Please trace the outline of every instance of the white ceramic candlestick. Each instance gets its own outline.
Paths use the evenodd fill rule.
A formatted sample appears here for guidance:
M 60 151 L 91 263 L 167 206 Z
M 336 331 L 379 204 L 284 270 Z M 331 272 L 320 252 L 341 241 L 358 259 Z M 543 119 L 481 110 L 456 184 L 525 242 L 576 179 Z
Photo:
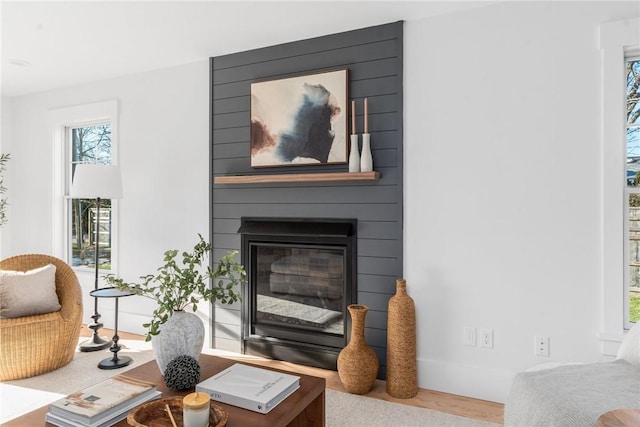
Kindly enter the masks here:
M 360 157 L 358 143 L 358 134 L 353 134 L 350 136 L 351 140 L 351 145 L 349 159 L 349 172 L 360 172 Z
M 360 172 L 369 172 L 373 170 L 373 163 L 371 150 L 370 143 L 370 133 L 365 133 L 362 135 L 363 139 L 362 151 L 360 159 Z

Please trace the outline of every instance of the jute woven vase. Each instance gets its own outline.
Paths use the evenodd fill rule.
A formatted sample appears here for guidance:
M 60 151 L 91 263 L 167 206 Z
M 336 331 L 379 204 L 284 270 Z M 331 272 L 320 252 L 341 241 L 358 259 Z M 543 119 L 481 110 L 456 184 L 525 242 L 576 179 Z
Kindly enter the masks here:
M 390 298 L 388 305 L 387 344 L 386 387 L 387 392 L 390 396 L 398 398 L 411 398 L 417 395 L 416 322 L 414 301 L 406 292 L 406 281 L 399 278 L 396 282 L 396 294 Z
M 347 307 L 352 320 L 350 341 L 345 348 L 339 353 L 337 361 L 337 367 L 340 380 L 347 391 L 354 394 L 365 394 L 370 391 L 375 381 L 379 367 L 379 361 L 377 356 L 373 349 L 367 345 L 364 334 L 364 330 L 366 314 L 368 310 L 368 306 L 357 304 L 352 304 Z

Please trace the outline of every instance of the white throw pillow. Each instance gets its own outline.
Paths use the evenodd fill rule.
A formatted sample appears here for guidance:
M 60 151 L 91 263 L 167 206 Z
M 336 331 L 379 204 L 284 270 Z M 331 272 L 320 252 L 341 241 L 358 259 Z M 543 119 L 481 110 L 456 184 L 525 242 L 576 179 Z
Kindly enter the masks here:
M 627 332 L 619 348 L 617 355 L 617 359 L 623 359 L 637 366 L 640 366 L 640 322 L 636 322 L 634 326 Z
M 13 318 L 31 315 L 48 313 L 60 310 L 61 306 L 56 293 L 55 280 L 56 267 L 52 263 L 45 266 L 24 272 L 4 270 L 0 270 L 0 317 L 7 318 Z

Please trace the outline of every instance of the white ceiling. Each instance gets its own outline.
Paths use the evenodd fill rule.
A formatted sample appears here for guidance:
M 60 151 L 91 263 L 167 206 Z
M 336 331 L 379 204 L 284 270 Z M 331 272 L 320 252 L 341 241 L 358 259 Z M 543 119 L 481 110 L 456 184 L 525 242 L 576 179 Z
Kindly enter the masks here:
M 1 28 L 1 91 L 3 96 L 16 96 L 179 65 L 221 55 L 375 25 L 403 20 L 408 21 L 490 4 L 484 0 L 459 1 L 454 0 L 432 1 L 287 1 L 283 2 L 261 1 L 107 1 L 50 1 L 0 0 Z

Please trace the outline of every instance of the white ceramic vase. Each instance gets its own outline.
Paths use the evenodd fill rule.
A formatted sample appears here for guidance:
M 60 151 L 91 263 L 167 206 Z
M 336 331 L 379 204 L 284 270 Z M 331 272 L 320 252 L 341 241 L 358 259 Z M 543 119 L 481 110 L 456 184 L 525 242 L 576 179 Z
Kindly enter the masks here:
M 360 158 L 358 142 L 358 136 L 359 135 L 355 134 L 350 135 L 351 141 L 350 153 L 349 158 L 349 172 L 360 172 Z
M 362 150 L 360 157 L 360 172 L 371 172 L 373 169 L 373 163 L 371 150 L 370 143 L 370 134 L 365 132 L 362 136 L 363 139 Z
M 174 311 L 173 315 L 160 327 L 160 333 L 152 338 L 152 345 L 158 366 L 163 376 L 169 362 L 179 356 L 186 355 L 190 356 L 197 360 L 202 350 L 204 339 L 204 325 L 201 319 L 193 312 L 179 311 Z

